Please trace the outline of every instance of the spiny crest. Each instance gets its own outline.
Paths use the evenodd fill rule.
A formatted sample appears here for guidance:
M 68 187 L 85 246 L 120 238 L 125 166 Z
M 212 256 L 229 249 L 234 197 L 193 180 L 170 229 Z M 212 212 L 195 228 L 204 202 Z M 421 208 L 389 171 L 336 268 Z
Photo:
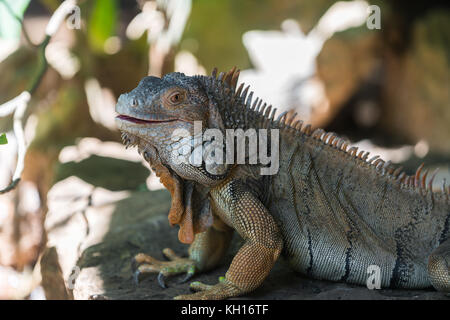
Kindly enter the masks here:
M 240 70 L 237 70 L 234 66 L 231 70 L 226 73 L 222 72 L 220 73 L 218 77 L 217 76 L 217 68 L 214 68 L 211 75 L 212 79 L 216 80 L 222 83 L 227 84 L 230 88 L 234 90 L 236 87 L 240 72 Z
M 348 147 L 350 143 L 344 139 L 340 138 L 334 132 L 326 132 L 322 129 L 318 128 L 311 135 L 312 138 L 323 142 L 331 147 L 346 153 L 350 157 L 368 164 L 376 170 L 379 174 L 395 181 L 403 188 L 416 190 L 422 194 L 430 191 L 432 196 L 433 194 L 432 190 L 433 182 L 439 169 L 440 168 L 435 169 L 427 183 L 428 170 L 426 170 L 422 173 L 424 162 L 419 166 L 414 175 L 410 176 L 406 175 L 406 173 L 402 171 L 403 167 L 395 168 L 391 161 L 384 162 L 379 155 L 374 156 L 368 159 L 369 153 L 362 150 L 358 153 L 358 147 Z M 450 196 L 450 186 L 447 188 L 445 178 L 441 190 L 446 199 L 449 200 Z
M 281 130 L 285 130 L 295 135 L 304 134 L 322 142 L 331 147 L 346 153 L 350 157 L 368 164 L 376 170 L 379 174 L 395 181 L 402 187 L 419 191 L 421 193 L 430 191 L 433 196 L 432 188 L 433 182 L 439 169 L 435 170 L 427 183 L 428 170 L 422 174 L 423 164 L 417 169 L 415 175 L 409 176 L 402 171 L 402 167 L 395 168 L 390 160 L 386 162 L 377 155 L 368 159 L 370 152 L 366 152 L 362 150 L 358 153 L 358 147 L 349 147 L 350 142 L 344 139 L 339 137 L 333 132 L 326 132 L 322 129 L 318 128 L 313 131 L 310 124 L 304 125 L 303 121 L 299 120 L 294 121 L 298 113 L 283 112 L 274 119 L 277 109 L 263 102 L 260 98 L 256 98 L 252 105 L 253 92 L 248 93 L 250 86 L 245 87 L 244 82 L 236 89 L 238 79 L 240 71 L 233 67 L 229 72 L 225 73 L 221 72 L 217 78 L 217 68 L 214 68 L 211 76 L 214 81 L 218 81 L 226 91 L 231 89 L 233 93 L 232 98 L 233 101 L 240 101 L 241 106 L 245 112 L 245 117 L 249 112 L 254 112 L 263 118 L 263 125 L 266 126 L 272 124 L 276 126 Z M 445 178 L 441 190 L 448 201 L 450 197 L 450 185 L 447 188 Z
M 287 111 L 282 113 L 275 119 L 277 109 L 265 103 L 260 98 L 256 98 L 253 102 L 253 97 L 254 93 L 250 90 L 250 86 L 242 83 L 237 88 L 237 84 L 240 71 L 234 67 L 226 73 L 222 72 L 218 74 L 217 68 L 214 68 L 210 77 L 213 85 L 220 88 L 220 91 L 225 94 L 229 94 L 231 89 L 232 95 L 231 99 L 233 103 L 239 102 L 235 104 L 241 106 L 246 116 L 251 112 L 262 117 L 262 124 L 266 126 L 269 124 L 273 124 L 282 129 L 288 130 L 298 134 L 302 133 L 305 134 L 310 135 L 312 131 L 310 125 L 303 127 L 303 122 L 299 121 L 293 122 L 295 120 L 296 114 L 290 115 Z

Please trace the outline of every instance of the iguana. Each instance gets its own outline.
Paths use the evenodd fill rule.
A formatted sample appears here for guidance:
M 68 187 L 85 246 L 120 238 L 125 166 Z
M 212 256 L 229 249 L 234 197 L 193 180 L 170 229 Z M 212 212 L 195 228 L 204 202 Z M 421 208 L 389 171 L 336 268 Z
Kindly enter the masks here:
M 134 257 L 135 280 L 145 273 L 158 273 L 159 284 L 166 288 L 165 277 L 186 273 L 185 282 L 194 275 L 217 267 L 228 248 L 234 229 L 243 237 L 244 243 L 233 259 L 225 276 L 214 286 L 192 281 L 190 287 L 197 293 L 177 296 L 176 299 L 222 299 L 246 294 L 260 286 L 281 254 L 295 270 L 313 278 L 366 285 L 368 267 L 374 265 L 379 268 L 381 287 L 402 288 L 424 288 L 432 286 L 439 291 L 450 292 L 450 189 L 443 184 L 442 190 L 432 190 L 434 175 L 428 179 L 428 172 L 422 172 L 422 165 L 412 177 L 377 156 L 369 158 L 369 153 L 350 146 L 347 141 L 321 129 L 311 130 L 311 126 L 284 113 L 275 118 L 275 109 L 258 99 L 253 99 L 248 87 L 237 86 L 239 72 L 234 68 L 228 72 L 217 74 L 216 68 L 210 76 L 187 76 L 182 73 L 170 73 L 161 78 L 145 76 L 134 90 L 120 96 L 116 106 L 118 127 L 127 146 L 136 145 L 172 196 L 169 222 L 180 226 L 178 235 L 181 242 L 190 244 L 188 258 L 180 258 L 170 248 L 162 251 L 170 261 L 161 261 L 142 253 Z M 203 129 L 216 129 L 225 134 L 227 129 L 258 129 L 279 130 L 279 144 L 269 152 L 279 153 L 279 171 L 272 175 L 261 175 L 262 164 L 227 164 L 202 162 L 200 166 L 176 160 L 197 146 L 212 143 L 199 140 L 194 136 L 194 121 L 200 121 Z M 176 134 L 186 129 L 190 135 Z

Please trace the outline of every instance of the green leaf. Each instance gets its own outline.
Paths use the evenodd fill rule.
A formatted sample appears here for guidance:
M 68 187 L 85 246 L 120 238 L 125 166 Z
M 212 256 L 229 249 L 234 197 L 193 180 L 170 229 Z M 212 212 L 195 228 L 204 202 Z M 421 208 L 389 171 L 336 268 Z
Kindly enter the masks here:
M 20 21 L 22 21 L 25 12 L 31 0 L 0 0 L 0 38 L 9 39 L 14 39 L 19 40 L 20 38 L 22 26 Z
M 95 0 L 91 15 L 89 20 L 88 29 L 88 36 L 89 42 L 92 48 L 96 51 L 100 52 L 104 52 L 104 45 L 107 39 L 114 35 L 116 30 L 116 26 L 118 17 L 118 4 L 117 0 Z
M 7 140 L 6 133 L 5 135 L 4 133 L 0 135 L 0 145 L 5 144 L 9 143 L 8 142 Z

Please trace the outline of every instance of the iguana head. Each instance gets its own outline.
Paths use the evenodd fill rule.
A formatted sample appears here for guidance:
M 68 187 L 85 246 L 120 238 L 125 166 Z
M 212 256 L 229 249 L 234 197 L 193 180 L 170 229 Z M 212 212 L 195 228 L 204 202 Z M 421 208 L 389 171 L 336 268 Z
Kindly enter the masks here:
M 170 224 L 180 224 L 179 239 L 186 244 L 192 242 L 195 233 L 204 231 L 212 222 L 212 215 L 209 209 L 209 203 L 204 191 L 209 187 L 219 183 L 226 178 L 228 166 L 224 163 L 216 164 L 207 164 L 203 163 L 199 166 L 195 166 L 185 161 L 177 161 L 180 156 L 185 157 L 185 151 L 195 152 L 199 144 L 206 151 L 205 144 L 210 143 L 197 138 L 194 134 L 194 126 L 200 124 L 203 130 L 212 128 L 224 130 L 218 106 L 224 92 L 216 89 L 226 87 L 228 94 L 233 91 L 239 73 L 232 69 L 224 79 L 216 79 L 216 74 L 210 77 L 198 76 L 187 76 L 181 73 L 170 73 L 161 78 L 155 77 L 144 77 L 135 89 L 120 96 L 116 108 L 117 113 L 116 122 L 126 145 L 137 145 L 139 150 L 152 167 L 157 167 L 156 162 L 169 170 L 162 168 L 163 174 L 159 175 L 162 183 L 172 192 L 172 206 L 169 216 Z
M 165 144 L 167 137 L 170 137 L 174 130 L 184 128 L 190 131 L 192 130 L 194 121 L 198 121 L 205 122 L 208 112 L 208 99 L 199 84 L 197 78 L 193 77 L 188 77 L 181 73 L 171 73 L 161 78 L 151 76 L 143 78 L 135 89 L 130 92 L 121 95 L 116 106 L 116 110 L 119 114 L 116 119 L 119 130 L 123 131 L 140 138 L 156 146 L 160 144 Z
M 215 129 L 224 130 L 223 124 L 218 105 L 223 101 L 217 101 L 224 98 L 224 87 L 227 94 L 231 94 L 234 90 L 239 72 L 234 69 L 221 78 L 216 79 L 216 75 L 210 77 L 200 76 L 187 76 L 182 73 L 170 73 L 161 78 L 155 77 L 145 77 L 133 91 L 121 95 L 116 106 L 116 110 L 119 115 L 115 118 L 119 129 L 125 134 L 124 139 L 127 144 L 136 145 L 146 157 L 146 149 L 149 145 L 154 147 L 165 165 L 169 167 L 181 177 L 199 182 L 205 185 L 213 185 L 219 183 L 225 176 L 228 166 L 224 163 L 204 163 L 193 167 L 190 156 L 195 154 L 195 149 L 200 146 L 203 153 L 207 148 L 208 141 L 203 141 L 194 135 L 194 125 L 201 126 L 202 130 Z

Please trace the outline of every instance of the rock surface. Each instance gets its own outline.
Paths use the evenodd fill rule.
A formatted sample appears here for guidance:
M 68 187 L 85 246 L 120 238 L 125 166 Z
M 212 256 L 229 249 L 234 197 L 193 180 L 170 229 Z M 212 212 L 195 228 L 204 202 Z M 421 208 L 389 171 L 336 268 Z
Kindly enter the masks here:
M 170 204 L 170 194 L 165 190 L 152 191 L 112 192 L 102 188 L 88 189 L 84 182 L 73 177 L 65 184 L 70 186 L 70 190 L 78 190 L 82 193 L 88 190 L 91 196 L 90 206 L 83 210 L 83 204 L 59 205 L 53 204 L 48 214 L 46 225 L 49 237 L 49 246 L 56 246 L 64 276 L 69 288 L 73 288 L 74 299 L 171 299 L 175 296 L 189 292 L 188 284 L 176 284 L 179 277 L 167 280 L 169 289 L 162 289 L 158 286 L 155 275 L 151 275 L 135 287 L 132 279 L 131 260 L 134 255 L 141 252 L 147 253 L 159 259 L 164 259 L 160 250 L 166 247 L 173 248 L 177 254 L 185 255 L 188 247 L 177 241 L 177 228 L 171 228 L 166 220 Z M 262 286 L 254 292 L 238 299 L 446 299 L 445 296 L 433 290 L 370 290 L 360 286 L 307 279 L 291 271 L 284 262 L 280 259 Z M 218 282 L 218 276 L 223 276 L 234 254 L 242 241 L 239 237 L 235 235 L 232 248 L 224 264 L 219 268 L 211 272 L 197 276 L 193 279 L 211 284 Z M 61 199 L 61 193 L 67 192 L 61 183 L 54 186 L 51 199 Z M 83 194 L 77 198 L 83 199 Z

